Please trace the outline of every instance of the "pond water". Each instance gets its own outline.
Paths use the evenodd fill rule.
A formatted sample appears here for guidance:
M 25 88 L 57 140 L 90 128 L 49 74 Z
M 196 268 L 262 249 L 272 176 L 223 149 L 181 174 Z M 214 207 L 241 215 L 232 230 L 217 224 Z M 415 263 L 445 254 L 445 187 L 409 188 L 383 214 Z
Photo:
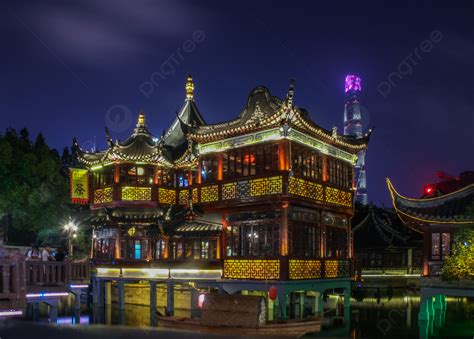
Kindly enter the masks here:
M 363 338 L 435 338 L 449 336 L 474 338 L 474 300 L 467 298 L 447 298 L 447 310 L 441 314 L 437 314 L 431 322 L 419 322 L 417 318 L 419 307 L 419 297 L 405 293 L 390 297 L 382 296 L 377 299 L 373 297 L 364 298 L 362 302 L 352 299 L 349 314 L 344 314 L 343 302 L 338 296 L 329 296 L 326 304 L 331 310 L 325 313 L 322 333 L 307 334 L 307 337 L 340 337 Z M 145 327 L 150 326 L 150 309 L 146 306 L 126 305 L 126 309 L 121 311 L 114 305 L 102 308 L 83 308 L 80 316 L 73 314 L 73 301 L 66 298 L 60 302 L 59 308 L 58 321 L 59 326 L 75 324 L 81 326 L 86 326 L 94 324 L 101 324 L 113 326 L 120 325 L 135 327 Z M 48 322 L 46 306 L 40 306 L 38 322 Z M 175 311 L 179 314 L 180 310 Z

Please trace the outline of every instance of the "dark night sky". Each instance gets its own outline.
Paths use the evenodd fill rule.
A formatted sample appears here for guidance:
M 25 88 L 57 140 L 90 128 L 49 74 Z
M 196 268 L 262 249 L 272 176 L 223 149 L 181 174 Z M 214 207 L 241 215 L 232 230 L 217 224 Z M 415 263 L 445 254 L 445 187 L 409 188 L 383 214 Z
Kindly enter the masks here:
M 2 51 L 0 58 L 1 72 L 0 129 L 28 127 L 34 136 L 41 130 L 49 143 L 59 149 L 70 145 L 73 137 L 77 136 L 81 144 L 91 148 L 95 136 L 98 149 L 105 146 L 104 126 L 108 125 L 115 139 L 128 136 L 141 107 L 146 112 L 149 127 L 157 135 L 170 124 L 184 100 L 184 84 L 186 76 L 192 73 L 196 86 L 195 99 L 206 120 L 216 122 L 233 118 L 241 111 L 251 90 L 258 85 L 266 85 L 275 96 L 284 97 L 291 77 L 296 79 L 295 104 L 309 110 L 314 121 L 328 129 L 335 125 L 342 131 L 344 76 L 349 73 L 359 74 L 363 80 L 363 101 L 366 107 L 366 125 L 376 125 L 367 156 L 369 201 L 390 204 L 384 178 L 391 177 L 402 195 L 419 196 L 423 185 L 434 180 L 434 171 L 443 170 L 451 174 L 474 168 L 472 129 L 474 125 L 473 69 L 474 59 L 474 2 L 446 1 L 436 5 L 431 2 L 381 2 L 365 3 L 361 1 L 335 2 L 329 7 L 318 1 L 235 1 L 107 1 L 3 1 L 0 8 Z M 142 94 L 139 87 L 160 69 L 165 71 L 148 97 Z M 387 96 L 380 94 L 376 89 L 393 72 L 400 73 Z M 192 39 L 196 31 L 204 31 L 204 40 L 197 43 L 193 52 L 183 52 L 185 41 Z M 430 51 L 424 52 L 419 49 L 434 30 L 442 33 L 442 39 L 432 43 Z M 176 62 L 171 69 L 162 65 L 174 55 Z M 409 66 L 398 66 L 411 55 Z

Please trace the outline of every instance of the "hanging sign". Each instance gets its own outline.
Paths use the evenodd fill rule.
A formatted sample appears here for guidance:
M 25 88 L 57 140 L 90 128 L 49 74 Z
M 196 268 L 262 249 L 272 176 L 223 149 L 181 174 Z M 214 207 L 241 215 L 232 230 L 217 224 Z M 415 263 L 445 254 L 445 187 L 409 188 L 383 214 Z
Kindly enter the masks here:
M 89 201 L 89 179 L 88 170 L 84 169 L 70 168 L 70 192 L 71 202 L 74 204 L 87 204 Z

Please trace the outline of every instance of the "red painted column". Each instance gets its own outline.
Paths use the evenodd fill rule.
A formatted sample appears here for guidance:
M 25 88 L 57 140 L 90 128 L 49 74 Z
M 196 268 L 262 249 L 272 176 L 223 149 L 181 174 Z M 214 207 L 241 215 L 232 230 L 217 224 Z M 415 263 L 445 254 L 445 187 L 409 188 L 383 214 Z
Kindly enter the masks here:
M 430 230 L 428 226 L 424 226 L 426 227 L 423 227 L 423 276 L 428 276 L 430 275 L 429 268 L 429 262 L 431 243 L 431 235 Z

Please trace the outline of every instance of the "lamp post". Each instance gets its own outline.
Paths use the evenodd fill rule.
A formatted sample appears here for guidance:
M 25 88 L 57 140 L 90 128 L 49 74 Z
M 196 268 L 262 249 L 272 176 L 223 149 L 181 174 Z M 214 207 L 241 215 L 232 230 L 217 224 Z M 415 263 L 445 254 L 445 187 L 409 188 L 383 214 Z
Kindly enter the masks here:
M 68 251 L 70 258 L 72 258 L 73 252 L 73 246 L 71 236 L 76 239 L 77 235 L 78 226 L 70 219 L 68 223 L 64 225 L 64 230 L 67 232 L 68 236 Z

